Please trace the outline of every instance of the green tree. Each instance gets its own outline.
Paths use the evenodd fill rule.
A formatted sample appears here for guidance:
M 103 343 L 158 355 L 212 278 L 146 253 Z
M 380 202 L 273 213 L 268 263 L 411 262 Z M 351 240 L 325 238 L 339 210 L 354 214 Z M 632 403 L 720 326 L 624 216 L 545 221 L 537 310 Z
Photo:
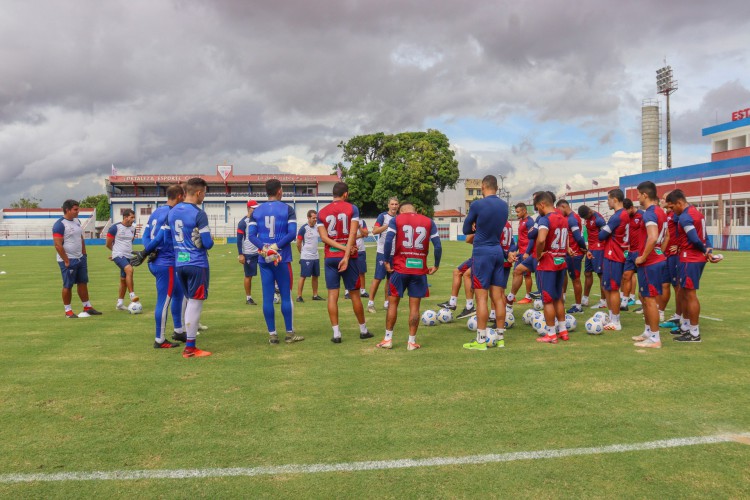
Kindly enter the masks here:
M 96 208 L 96 219 L 104 221 L 110 219 L 110 209 L 108 196 L 105 194 L 100 194 L 86 197 L 79 202 L 79 206 L 82 208 Z
M 349 186 L 350 200 L 359 207 L 362 214 L 372 216 L 382 211 L 391 195 L 400 199 L 412 201 L 419 211 L 429 216 L 433 215 L 439 192 L 454 187 L 459 176 L 458 164 L 447 137 L 439 131 L 430 129 L 425 132 L 406 132 L 390 135 L 379 133 L 354 137 L 338 145 L 342 150 L 343 159 L 350 166 L 336 165 L 343 171 L 343 178 Z
M 31 208 L 38 208 L 42 200 L 34 197 L 26 198 L 22 197 L 17 201 L 15 201 L 10 204 L 10 208 L 22 208 L 26 209 Z

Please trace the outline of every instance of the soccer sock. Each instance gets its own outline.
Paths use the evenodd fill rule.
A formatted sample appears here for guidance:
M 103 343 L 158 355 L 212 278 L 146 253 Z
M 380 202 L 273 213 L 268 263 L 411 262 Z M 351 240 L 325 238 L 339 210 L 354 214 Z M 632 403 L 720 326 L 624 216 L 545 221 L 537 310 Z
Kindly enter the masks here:
M 583 306 L 582 305 L 581 303 L 577 303 L 573 305 L 575 306 L 575 307 L 579 309 Z
M 504 328 L 500 328 L 496 330 L 497 338 L 497 340 L 503 340 L 504 338 L 504 334 L 505 330 Z
M 368 307 L 373 306 L 374 306 L 374 301 L 372 300 L 368 300 Z
M 367 333 L 368 330 L 367 329 L 366 323 L 364 323 L 359 325 L 360 331 L 361 334 Z
M 531 299 L 531 295 L 527 293 L 526 295 L 525 293 L 525 298 L 527 299 Z
M 690 332 L 691 336 L 696 337 L 698 337 L 700 334 L 699 329 L 699 325 L 691 325 L 690 328 Z
M 633 301 L 635 301 L 635 294 L 630 294 L 629 299 Z
M 69 304 L 65 305 L 64 306 L 66 314 L 68 311 L 72 311 L 72 306 Z
M 393 332 L 392 330 L 385 330 L 385 336 L 384 340 L 389 341 L 387 340 L 392 340 Z
M 410 334 L 408 342 L 411 343 L 416 343 L 416 335 L 412 336 Z
M 494 320 L 496 319 L 496 313 L 494 309 L 490 310 L 489 319 Z
M 449 300 L 449 303 L 450 305 L 455 307 L 457 304 L 457 297 L 455 296 L 451 296 Z
M 612 315 L 612 320 L 615 324 L 619 324 L 620 322 L 620 314 L 616 314 L 618 315 Z
M 507 299 L 508 303 L 510 303 L 514 302 L 515 298 L 515 295 L 512 293 L 511 293 L 507 295 Z
M 680 325 L 681 330 L 685 331 L 689 331 L 690 329 L 690 320 L 686 318 L 683 318 L 681 321 L 681 327 Z
M 118 298 L 117 302 L 117 306 L 125 305 L 124 304 L 124 300 L 120 298 Z
M 474 303 L 473 299 L 467 299 L 466 302 L 466 309 L 471 309 L 474 307 Z
M 247 295 L 246 298 L 246 300 L 250 300 L 252 297 L 249 295 Z
M 84 301 L 86 302 L 82 302 L 84 309 L 87 308 L 91 308 L 92 306 L 91 302 L 89 301 Z
M 389 306 L 389 301 L 385 300 L 387 301 L 384 301 L 384 308 L 386 308 L 386 310 Z
M 202 300 L 189 299 L 185 312 L 185 322 L 187 342 L 186 343 L 186 347 L 195 347 L 197 333 L 199 326 L 199 322 L 202 310 L 203 304 Z
M 487 338 L 487 330 L 485 329 L 477 329 L 477 336 L 476 341 L 479 343 L 485 343 Z
M 614 315 L 612 311 L 613 310 L 609 310 L 609 318 L 608 318 L 610 323 L 614 321 L 613 320 Z
M 341 333 L 338 325 L 336 325 L 332 327 L 333 331 L 333 334 L 334 338 L 341 338 Z
M 665 314 L 663 310 L 659 310 L 659 320 L 660 322 L 664 322 L 665 318 Z
M 361 295 L 367 292 L 366 291 L 364 288 L 360 288 L 360 293 Z
M 556 334 L 556 330 L 555 326 L 551 326 L 547 325 L 546 327 L 545 325 L 545 332 L 547 336 L 555 336 Z
M 136 296 L 135 292 L 130 292 L 129 294 L 129 298 L 131 299 L 131 302 Z
M 272 331 L 269 331 L 269 336 L 277 335 L 277 334 L 276 330 Z

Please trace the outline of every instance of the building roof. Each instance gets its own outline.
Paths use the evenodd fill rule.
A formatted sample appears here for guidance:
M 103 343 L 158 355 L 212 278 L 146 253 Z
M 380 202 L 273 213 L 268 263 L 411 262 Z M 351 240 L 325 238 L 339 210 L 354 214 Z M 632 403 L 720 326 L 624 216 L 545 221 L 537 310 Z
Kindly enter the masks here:
M 37 213 L 62 212 L 62 208 L 58 207 L 54 208 L 6 208 L 2 209 L 3 212 L 8 213 L 18 213 L 22 212 Z M 96 209 L 92 208 L 85 208 L 81 207 L 78 212 L 92 212 Z
M 173 175 L 167 174 L 159 175 L 148 174 L 144 175 L 124 176 L 123 175 L 113 176 L 109 176 L 108 179 L 111 184 L 137 184 L 180 183 L 185 182 L 194 177 L 199 177 L 203 179 L 208 183 L 220 184 L 229 183 L 235 184 L 244 183 L 257 183 L 264 182 L 270 179 L 277 179 L 283 183 L 295 183 L 336 182 L 340 179 L 335 175 L 303 175 L 281 174 L 229 175 L 226 180 L 222 176 L 218 175 L 191 174 L 187 175 Z
M 745 119 L 736 120 L 729 122 L 709 127 L 702 129 L 702 136 L 708 136 L 722 132 L 746 126 L 750 126 L 750 118 L 743 118 Z
M 464 217 L 464 214 L 463 214 L 459 211 L 455 209 L 450 209 L 448 210 L 443 210 L 434 212 L 434 217 L 436 218 L 440 217 L 444 218 L 449 217 Z

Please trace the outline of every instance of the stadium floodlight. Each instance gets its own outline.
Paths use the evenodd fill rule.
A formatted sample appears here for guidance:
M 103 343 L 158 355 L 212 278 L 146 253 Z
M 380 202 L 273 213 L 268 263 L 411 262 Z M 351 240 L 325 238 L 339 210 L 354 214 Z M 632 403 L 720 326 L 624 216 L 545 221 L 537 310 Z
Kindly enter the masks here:
M 667 168 L 671 168 L 671 128 L 670 105 L 670 95 L 678 89 L 678 85 L 677 81 L 673 79 L 673 72 L 671 66 L 666 65 L 666 60 L 665 62 L 665 66 L 657 70 L 656 73 L 657 93 L 665 95 L 666 101 L 666 140 L 667 146 L 666 151 L 666 162 Z

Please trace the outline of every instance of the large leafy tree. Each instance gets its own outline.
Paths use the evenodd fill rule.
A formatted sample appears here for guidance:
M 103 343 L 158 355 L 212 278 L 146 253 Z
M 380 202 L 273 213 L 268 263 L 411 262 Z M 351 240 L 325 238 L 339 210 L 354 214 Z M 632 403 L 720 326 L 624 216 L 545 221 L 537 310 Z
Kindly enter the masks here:
M 79 202 L 79 206 L 83 208 L 96 208 L 96 220 L 105 221 L 110 218 L 110 213 L 109 200 L 107 194 L 100 194 L 86 197 Z
M 42 200 L 34 197 L 27 198 L 23 197 L 16 201 L 10 203 L 10 208 L 22 208 L 26 209 L 31 208 L 38 208 Z
M 425 132 L 405 132 L 391 135 L 379 133 L 354 137 L 338 146 L 342 149 L 343 159 L 348 165 L 340 164 L 336 166 L 342 170 L 344 180 L 349 184 L 350 200 L 359 207 L 362 214 L 372 216 L 383 210 L 391 196 L 396 196 L 401 200 L 410 200 L 421 213 L 432 216 L 440 191 L 454 187 L 459 176 L 458 164 L 447 137 L 439 131 L 430 129 Z

